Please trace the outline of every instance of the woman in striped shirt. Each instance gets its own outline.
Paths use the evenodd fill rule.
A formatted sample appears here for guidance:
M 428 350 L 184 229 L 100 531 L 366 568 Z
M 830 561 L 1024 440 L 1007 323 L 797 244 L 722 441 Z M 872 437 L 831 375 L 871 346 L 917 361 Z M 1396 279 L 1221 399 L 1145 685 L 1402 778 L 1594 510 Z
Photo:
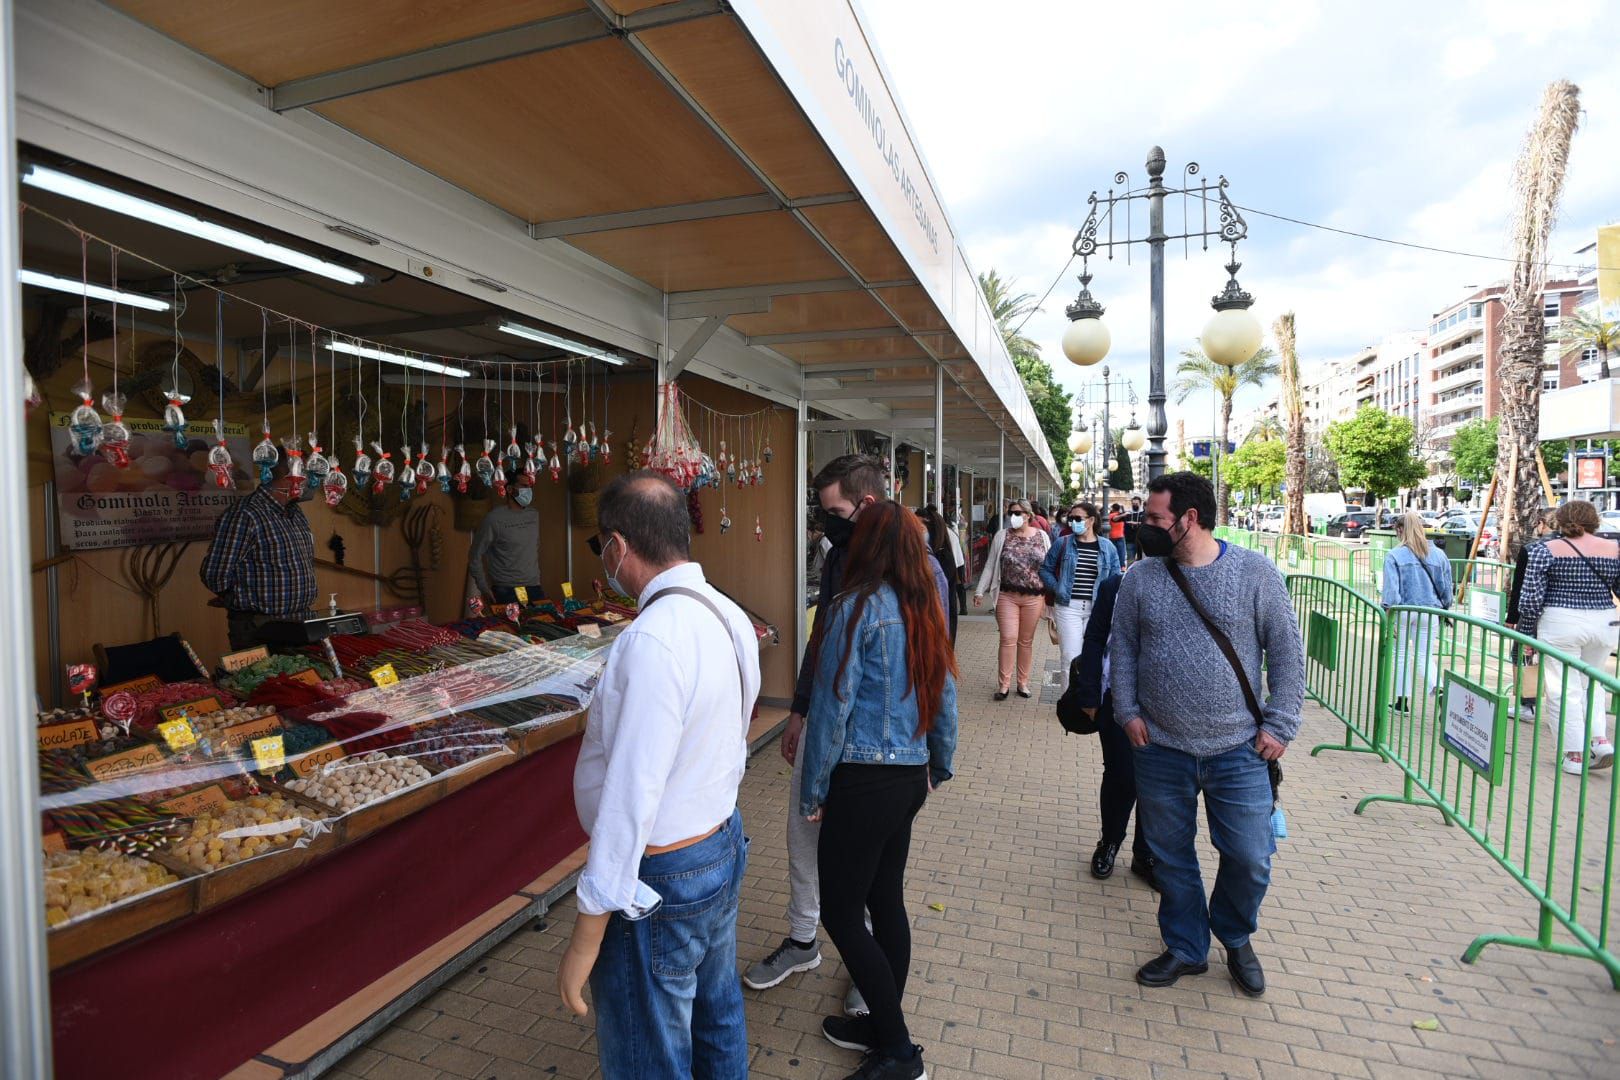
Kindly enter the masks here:
M 1531 547 L 1527 560 L 1520 599 L 1518 630 L 1604 671 L 1611 670 L 1609 658 L 1617 644 L 1615 588 L 1620 582 L 1620 551 L 1615 542 L 1595 537 L 1600 518 L 1592 503 L 1575 499 L 1557 508 L 1554 521 L 1560 536 Z M 1561 718 L 1561 768 L 1567 773 L 1578 775 L 1587 769 L 1606 769 L 1613 765 L 1614 748 L 1605 731 L 1609 697 L 1601 685 L 1588 686 L 1588 679 L 1547 654 L 1541 681 L 1547 695 L 1548 715 Z
M 1114 544 L 1099 539 L 1096 533 L 1099 509 L 1088 501 L 1071 506 L 1067 516 L 1069 532 L 1058 540 L 1047 554 L 1040 569 L 1042 584 L 1053 596 L 1053 614 L 1058 629 L 1063 681 L 1066 688 L 1072 661 L 1081 651 L 1086 627 L 1100 584 L 1121 573 L 1120 559 Z

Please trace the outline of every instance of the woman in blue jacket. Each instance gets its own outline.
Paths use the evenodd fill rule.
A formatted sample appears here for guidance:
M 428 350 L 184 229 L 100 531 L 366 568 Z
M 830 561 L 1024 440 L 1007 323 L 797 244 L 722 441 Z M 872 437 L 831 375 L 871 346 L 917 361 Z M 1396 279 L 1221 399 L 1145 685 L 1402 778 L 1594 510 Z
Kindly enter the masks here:
M 1417 513 L 1405 513 L 1395 519 L 1398 545 L 1386 555 L 1383 566 L 1382 600 L 1386 608 L 1399 605 L 1450 608 L 1453 596 L 1453 580 L 1451 564 L 1445 553 L 1427 540 L 1423 519 Z M 1420 665 L 1427 690 L 1432 693 L 1439 685 L 1437 660 L 1431 643 L 1437 629 L 1435 617 L 1415 612 L 1402 612 L 1396 629 L 1394 709 L 1404 711 L 1408 708 L 1409 688 Z
M 871 1012 L 865 1017 L 830 1016 L 822 1031 L 835 1045 L 868 1053 L 858 1076 L 915 1080 L 925 1076 L 920 1048 L 912 1044 L 901 1006 L 910 959 L 909 919 L 904 904 L 904 879 L 913 821 L 931 789 L 950 778 L 957 730 L 955 658 L 930 570 L 922 525 L 898 503 L 880 502 L 862 512 L 849 546 L 842 592 L 831 605 L 817 660 L 817 684 L 800 750 L 803 759 L 799 811 L 821 824 L 818 853 L 822 921 Z
M 1080 502 L 1071 507 L 1067 517 L 1070 532 L 1054 542 L 1040 569 L 1041 580 L 1054 599 L 1053 615 L 1058 631 L 1065 689 L 1072 660 L 1080 654 L 1088 622 L 1102 584 L 1120 575 L 1121 565 L 1117 550 L 1111 542 L 1099 539 L 1097 532 L 1098 508 L 1089 502 Z

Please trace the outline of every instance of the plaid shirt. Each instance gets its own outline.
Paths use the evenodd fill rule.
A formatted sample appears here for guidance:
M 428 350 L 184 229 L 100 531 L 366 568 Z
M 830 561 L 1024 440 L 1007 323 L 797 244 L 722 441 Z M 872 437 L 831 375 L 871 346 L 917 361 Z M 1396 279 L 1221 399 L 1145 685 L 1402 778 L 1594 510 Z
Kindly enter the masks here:
M 201 579 L 209 590 L 225 598 L 230 609 L 272 615 L 300 614 L 310 610 L 316 595 L 313 536 L 308 521 L 296 502 L 284 508 L 262 486 L 220 517 L 210 549 L 201 564 Z
M 1534 635 L 1545 609 L 1554 608 L 1603 611 L 1614 608 L 1613 589 L 1620 580 L 1620 561 L 1608 556 L 1588 556 L 1583 560 L 1570 542 L 1558 539 L 1535 544 L 1529 548 L 1520 599 L 1518 629 L 1525 634 Z

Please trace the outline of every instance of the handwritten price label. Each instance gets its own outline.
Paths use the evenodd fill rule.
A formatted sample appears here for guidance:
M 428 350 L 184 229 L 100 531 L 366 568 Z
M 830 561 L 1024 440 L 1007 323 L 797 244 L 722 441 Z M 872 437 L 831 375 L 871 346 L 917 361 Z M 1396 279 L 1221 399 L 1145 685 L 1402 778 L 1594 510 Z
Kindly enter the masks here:
M 182 816 L 195 816 L 206 811 L 224 810 L 229 804 L 229 799 L 218 785 L 209 786 L 177 796 L 158 804 L 161 808 Z
M 312 686 L 320 686 L 321 680 L 318 672 L 311 668 L 307 668 L 288 676 L 294 680 Z
M 196 734 L 187 717 L 183 712 L 177 717 L 159 724 L 158 730 L 171 751 L 180 751 L 196 745 L 197 739 Z
M 136 694 L 146 693 L 159 689 L 164 685 L 161 679 L 153 675 L 149 675 L 135 679 L 103 686 L 101 689 L 104 696 L 121 691 L 126 691 Z
M 528 604 L 528 593 L 526 587 L 522 586 L 518 586 L 514 589 L 517 602 L 521 604 Z
M 207 696 L 202 698 L 166 707 L 160 709 L 160 715 L 166 720 L 175 720 L 208 713 L 220 711 L 223 707 L 217 697 Z
M 116 754 L 88 761 L 87 768 L 96 780 L 109 780 L 164 764 L 166 759 L 157 745 L 148 744 Z
M 220 734 L 218 744 L 225 752 L 233 752 L 242 747 L 250 744 L 253 740 L 279 732 L 282 728 L 275 714 L 266 716 L 226 727 Z
M 268 646 L 260 646 L 224 655 L 221 659 L 221 668 L 228 673 L 236 673 L 260 661 L 267 659 L 269 655 Z
M 323 767 L 346 756 L 345 750 L 338 744 L 334 742 L 317 747 L 313 750 L 294 759 L 290 764 L 294 773 L 301 778 L 306 778 L 322 770 Z
M 67 749 L 96 741 L 98 734 L 95 724 L 86 717 L 69 722 L 39 727 L 37 731 L 38 748 L 42 750 L 57 749 Z
M 377 687 L 385 687 L 397 684 L 400 680 L 398 675 L 392 663 L 388 663 L 369 671 L 370 677 Z
M 284 737 L 278 734 L 253 740 L 251 745 L 256 767 L 259 772 L 267 774 L 281 769 L 285 764 Z

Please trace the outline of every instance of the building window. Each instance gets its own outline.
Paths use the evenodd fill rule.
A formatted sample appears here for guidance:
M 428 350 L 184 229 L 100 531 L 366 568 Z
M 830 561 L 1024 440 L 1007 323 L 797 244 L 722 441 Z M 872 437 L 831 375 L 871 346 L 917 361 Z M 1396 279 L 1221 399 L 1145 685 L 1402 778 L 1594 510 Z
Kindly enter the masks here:
M 1545 318 L 1552 319 L 1559 318 L 1561 314 L 1561 307 L 1560 298 L 1558 295 L 1544 296 L 1544 304 L 1543 313 Z
M 1553 391 L 1559 389 L 1560 383 L 1558 376 L 1551 376 L 1543 379 L 1542 387 L 1543 391 Z
M 1481 318 L 1484 305 L 1482 302 L 1476 302 L 1471 305 L 1470 312 L 1470 318 Z

